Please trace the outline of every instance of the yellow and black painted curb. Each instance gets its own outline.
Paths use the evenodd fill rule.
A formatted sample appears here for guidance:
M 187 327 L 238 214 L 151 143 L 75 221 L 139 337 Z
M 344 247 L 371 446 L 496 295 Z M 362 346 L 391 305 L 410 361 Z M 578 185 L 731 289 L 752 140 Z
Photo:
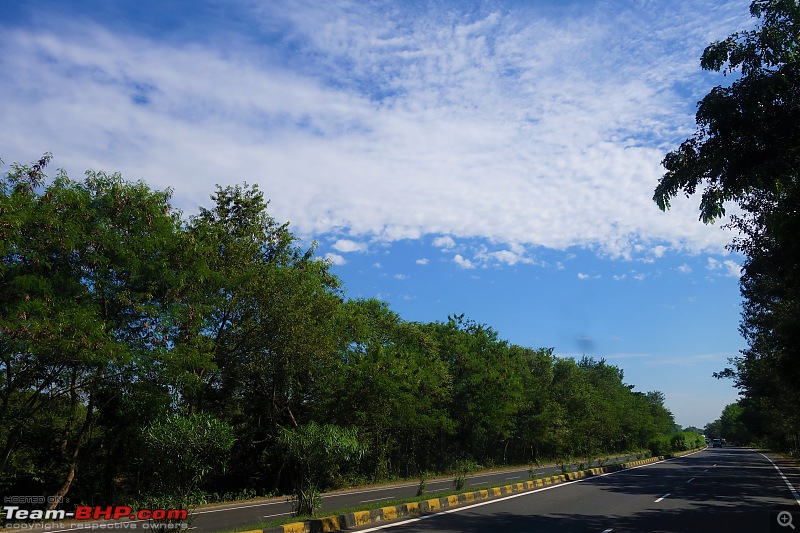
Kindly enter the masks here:
M 246 531 L 241 533 L 311 533 L 334 532 L 393 520 L 401 518 L 414 517 L 465 504 L 540 488 L 566 482 L 640 466 L 691 453 L 696 450 L 690 450 L 666 456 L 653 457 L 610 466 L 593 468 L 586 470 L 547 477 L 513 484 L 454 495 L 375 509 L 348 513 L 286 524 L 259 530 Z

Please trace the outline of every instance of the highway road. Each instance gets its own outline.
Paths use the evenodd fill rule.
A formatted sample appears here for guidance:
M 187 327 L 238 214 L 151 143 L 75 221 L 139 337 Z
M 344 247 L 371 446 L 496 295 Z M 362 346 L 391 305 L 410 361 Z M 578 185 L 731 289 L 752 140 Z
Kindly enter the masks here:
M 192 533 L 213 533 L 291 516 L 291 506 L 284 498 L 268 501 L 234 504 L 197 510 L 192 525 Z M 394 485 L 386 485 L 327 493 L 322 496 L 322 508 L 319 512 L 319 516 L 325 516 L 326 512 L 344 508 L 356 507 L 376 502 L 396 500 L 415 496 L 419 483 L 402 483 Z M 530 480 L 530 471 L 525 468 L 473 475 L 468 478 L 469 487 L 475 487 L 489 484 L 500 485 Z M 427 481 L 426 494 L 453 490 L 453 478 L 440 478 Z M 537 476 L 550 476 L 561 472 L 560 468 L 553 465 L 537 468 Z M 630 460 L 629 456 L 611 457 L 610 462 L 620 462 Z
M 248 526 L 252 526 L 273 520 L 291 516 L 292 507 L 285 497 L 264 500 L 233 503 L 204 507 L 194 511 L 191 523 L 191 533 L 214 533 Z M 419 483 L 411 482 L 324 493 L 322 497 L 322 508 L 319 512 L 322 517 L 326 512 L 344 508 L 363 506 L 370 503 L 395 500 L 415 496 Z M 62 533 L 73 532 L 77 529 L 96 528 L 113 525 L 117 529 L 145 529 L 146 521 L 115 520 L 101 520 L 66 524 L 61 527 L 42 528 L 38 527 L 28 528 L 33 533 L 37 533 L 43 529 L 50 533 Z M 524 481 L 530 479 L 530 471 L 526 468 L 477 474 L 469 477 L 468 488 L 491 484 L 500 485 Z M 453 478 L 439 478 L 427 481 L 426 494 L 430 494 L 452 490 Z M 560 468 L 554 465 L 537 468 L 536 473 L 540 476 L 550 476 L 561 472 Z M 630 456 L 611 457 L 608 464 L 630 460 Z
M 360 529 L 364 532 L 392 528 L 394 533 L 427 532 L 477 532 L 492 531 L 515 532 L 688 532 L 762 532 L 800 533 L 800 470 L 770 455 L 775 465 L 763 454 L 744 448 L 717 448 L 670 460 L 453 508 L 444 512 Z M 291 515 L 291 506 L 284 497 L 208 507 L 196 510 L 190 533 L 211 533 L 248 526 Z M 414 496 L 417 483 L 402 483 L 323 494 L 322 517 L 327 511 Z M 468 486 L 503 485 L 530 479 L 528 469 L 514 469 L 471 476 Z M 146 529 L 144 522 L 119 520 L 65 525 L 64 529 L 48 527 L 48 533 L 67 532 L 103 524 L 113 525 L 115 529 Z M 452 478 L 429 480 L 426 493 L 431 494 L 452 489 Z M 555 465 L 537 470 L 540 477 L 561 473 Z M 780 515 L 793 523 L 780 525 L 777 520 L 782 510 L 791 514 Z
M 602 533 L 643 532 L 666 532 L 697 533 L 733 532 L 754 533 L 775 531 L 790 533 L 800 529 L 800 474 L 784 462 L 745 448 L 710 448 L 684 457 L 487 501 L 413 519 L 355 530 L 369 532 L 391 528 L 393 533 L 452 532 L 591 532 Z M 778 523 L 779 512 L 785 512 L 782 516 L 783 524 Z

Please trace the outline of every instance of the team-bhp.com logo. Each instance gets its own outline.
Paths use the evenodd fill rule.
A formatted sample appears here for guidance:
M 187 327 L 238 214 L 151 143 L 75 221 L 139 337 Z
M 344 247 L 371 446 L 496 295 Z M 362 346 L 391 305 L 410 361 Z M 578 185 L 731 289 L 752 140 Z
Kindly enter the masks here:
M 189 512 L 185 509 L 141 509 L 134 511 L 130 506 L 77 506 L 74 511 L 43 509 L 24 509 L 14 505 L 5 505 L 0 508 L 1 527 L 16 529 L 28 528 L 37 523 L 42 524 L 68 520 L 78 521 L 73 527 L 99 529 L 123 527 L 127 529 L 136 529 L 136 521 L 145 521 L 142 528 L 155 527 L 161 529 L 167 525 L 168 529 L 185 528 Z M 115 521 L 117 522 L 88 524 L 79 521 L 104 521 Z
M 62 520 L 66 519 L 83 520 L 117 520 L 121 519 L 138 520 L 186 520 L 188 516 L 188 511 L 184 509 L 145 509 L 134 511 L 129 506 L 78 506 L 74 512 L 67 512 L 63 510 L 31 510 L 21 509 L 16 506 L 4 506 L 3 509 L 6 520 Z

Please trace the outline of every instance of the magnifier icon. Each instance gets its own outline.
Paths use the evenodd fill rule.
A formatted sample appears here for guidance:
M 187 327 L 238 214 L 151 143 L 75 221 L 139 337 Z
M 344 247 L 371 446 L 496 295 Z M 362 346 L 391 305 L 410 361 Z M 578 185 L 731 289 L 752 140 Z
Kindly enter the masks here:
M 791 513 L 787 511 L 781 511 L 777 516 L 778 524 L 782 527 L 789 527 L 793 530 L 796 529 L 792 522 L 793 521 L 793 517 Z

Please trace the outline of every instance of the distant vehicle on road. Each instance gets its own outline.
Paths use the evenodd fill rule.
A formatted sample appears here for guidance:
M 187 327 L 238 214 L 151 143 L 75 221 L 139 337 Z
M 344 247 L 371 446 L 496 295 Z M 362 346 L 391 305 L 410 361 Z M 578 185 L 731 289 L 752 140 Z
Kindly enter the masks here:
M 717 447 L 722 447 L 723 445 L 721 439 L 713 439 L 712 443 L 712 447 L 716 448 Z

